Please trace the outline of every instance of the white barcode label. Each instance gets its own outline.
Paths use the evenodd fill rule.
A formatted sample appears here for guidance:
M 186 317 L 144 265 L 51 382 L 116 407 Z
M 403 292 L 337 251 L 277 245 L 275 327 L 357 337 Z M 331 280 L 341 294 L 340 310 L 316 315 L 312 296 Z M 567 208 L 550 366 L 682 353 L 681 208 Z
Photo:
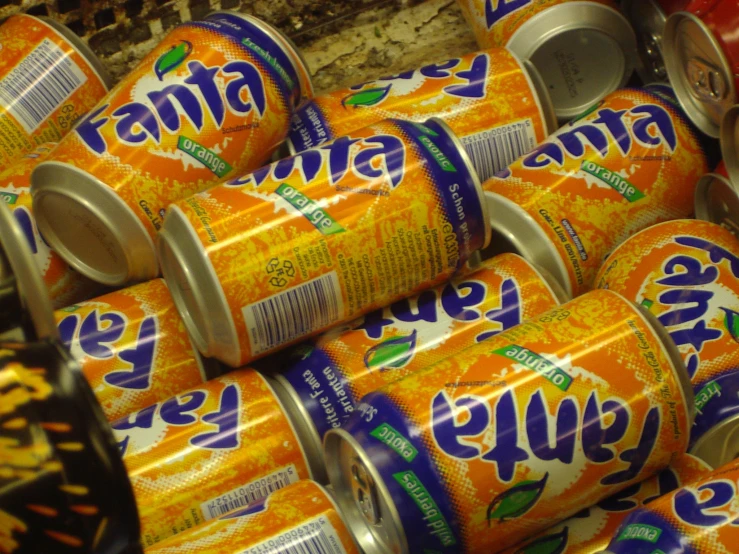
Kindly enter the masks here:
M 242 554 L 346 554 L 346 551 L 335 529 L 327 518 L 322 515 L 307 522 L 249 548 L 244 550 Z
M 475 169 L 483 181 L 490 178 L 496 173 L 504 169 L 519 157 L 533 149 L 536 145 L 536 139 L 535 130 L 531 119 L 525 119 L 517 122 L 463 137 L 462 141 Z
M 343 303 L 341 290 L 336 272 L 332 272 L 273 295 L 263 300 L 247 306 L 241 310 L 246 323 L 252 354 L 258 354 L 272 349 L 280 345 L 306 335 L 314 331 L 338 322 L 343 315 Z
M 201 504 L 201 511 L 206 521 L 219 517 L 233 510 L 244 507 L 267 496 L 273 492 L 299 480 L 299 476 L 296 467 L 292 464 L 267 476 L 253 481 L 232 490 L 216 498 Z
M 45 39 L 34 49 L 0 81 L 0 103 L 23 127 L 28 134 L 32 133 L 88 79 L 78 65 L 58 46 L 49 39 Z

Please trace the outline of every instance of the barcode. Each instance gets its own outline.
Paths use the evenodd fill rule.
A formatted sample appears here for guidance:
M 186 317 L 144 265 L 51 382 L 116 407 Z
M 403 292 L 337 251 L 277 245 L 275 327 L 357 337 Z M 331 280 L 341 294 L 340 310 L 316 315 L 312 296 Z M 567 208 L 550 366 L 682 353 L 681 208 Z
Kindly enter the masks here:
M 201 511 L 206 521 L 219 517 L 233 510 L 244 507 L 256 501 L 263 499 L 273 492 L 299 480 L 298 472 L 294 465 L 290 465 L 267 476 L 232 490 L 216 498 L 201 504 Z
M 64 51 L 49 39 L 45 39 L 33 50 L 0 81 L 0 102 L 7 110 L 23 127 L 29 134 L 35 131 L 43 122 L 50 115 L 76 91 L 87 79 L 86 75 Z
M 347 554 L 338 535 L 328 519 L 322 515 L 304 524 L 295 527 L 286 532 L 282 533 L 245 550 L 242 554 Z
M 526 119 L 521 121 L 491 129 L 463 137 L 462 141 L 475 169 L 483 181 L 490 178 L 496 173 L 502 170 L 518 158 L 531 150 L 536 146 L 536 134 L 531 119 Z
M 253 354 L 258 354 L 337 322 L 343 314 L 343 303 L 337 273 L 333 271 L 325 275 L 278 293 L 266 299 L 247 306 L 242 309 Z

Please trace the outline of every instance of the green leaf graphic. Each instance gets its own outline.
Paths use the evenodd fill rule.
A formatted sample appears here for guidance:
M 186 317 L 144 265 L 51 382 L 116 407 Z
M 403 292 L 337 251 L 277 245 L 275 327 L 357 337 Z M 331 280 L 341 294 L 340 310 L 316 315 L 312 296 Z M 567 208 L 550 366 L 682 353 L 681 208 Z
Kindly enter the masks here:
M 372 106 L 377 104 L 383 100 L 388 95 L 392 85 L 389 85 L 385 87 L 374 88 L 362 90 L 347 96 L 342 99 L 342 104 L 345 108 L 348 106 L 352 106 L 356 108 L 360 106 Z
M 548 477 L 548 471 L 541 480 L 537 481 L 530 480 L 521 482 L 504 492 L 495 497 L 488 507 L 487 515 L 489 525 L 492 519 L 496 519 L 502 522 L 506 520 L 522 516 L 527 512 L 535 505 L 542 493 L 546 484 Z
M 565 527 L 561 532 L 548 535 L 539 538 L 523 546 L 516 550 L 515 554 L 561 554 L 567 546 L 568 542 L 568 527 Z
M 394 337 L 386 340 L 374 346 L 367 351 L 364 357 L 364 362 L 367 368 L 371 370 L 376 369 L 383 371 L 390 369 L 396 369 L 404 366 L 411 360 L 415 352 L 416 340 L 416 329 L 411 334 L 403 337 Z
M 190 42 L 182 40 L 178 45 L 173 46 L 166 52 L 157 59 L 154 65 L 154 71 L 161 82 L 165 74 L 175 69 L 188 57 L 192 50 L 192 45 Z
M 722 308 L 721 309 L 725 312 L 724 323 L 727 329 L 735 341 L 739 343 L 739 312 L 737 312 L 728 308 Z
M 646 298 L 642 300 L 641 305 L 645 307 L 647 310 L 651 309 L 652 306 L 654 302 L 651 300 Z

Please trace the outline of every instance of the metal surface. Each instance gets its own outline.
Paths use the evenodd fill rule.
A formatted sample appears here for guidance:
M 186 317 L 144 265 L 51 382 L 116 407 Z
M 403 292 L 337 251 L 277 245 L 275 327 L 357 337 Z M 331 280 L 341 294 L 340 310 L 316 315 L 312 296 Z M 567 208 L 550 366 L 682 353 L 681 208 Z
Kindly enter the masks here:
M 529 59 L 538 70 L 547 86 L 558 118 L 562 120 L 568 120 L 576 116 L 609 93 L 624 85 L 636 64 L 636 37 L 629 23 L 620 13 L 606 6 L 590 2 L 569 2 L 558 5 L 539 13 L 524 24 L 513 36 L 506 46 L 522 59 Z
M 727 178 L 717 173 L 710 173 L 699 180 L 696 186 L 695 195 L 695 214 L 696 218 L 716 223 L 727 229 L 735 235 L 739 236 L 739 191 Z
M 622 0 L 621 8 L 633 27 L 636 34 L 639 59 L 637 63 L 636 70 L 643 82 L 648 83 L 656 81 L 667 82 L 667 75 L 662 54 L 662 42 L 667 16 L 656 0 Z
M 521 64 L 523 69 L 526 73 L 537 96 L 544 116 L 544 121 L 547 135 L 554 133 L 558 127 L 557 117 L 550 93 L 540 73 L 530 60 L 524 60 Z
M 739 183 L 739 103 L 728 110 L 721 121 L 720 132 L 721 155 L 730 179 L 733 183 Z
M 697 441 L 689 452 L 700 458 L 716 469 L 732 460 L 739 458 L 739 414 L 717 424 Z

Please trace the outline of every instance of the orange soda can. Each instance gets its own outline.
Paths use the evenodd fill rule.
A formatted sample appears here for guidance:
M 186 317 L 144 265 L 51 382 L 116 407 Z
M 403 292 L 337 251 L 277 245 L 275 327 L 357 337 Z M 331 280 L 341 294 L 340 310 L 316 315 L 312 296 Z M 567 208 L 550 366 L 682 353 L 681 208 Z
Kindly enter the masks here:
M 52 251 L 38 231 L 33 215 L 30 188 L 30 179 L 31 173 L 38 163 L 47 157 L 55 145 L 51 143 L 46 143 L 39 146 L 31 153 L 25 155 L 0 172 L 0 199 L 8 206 L 27 240 L 36 265 L 42 276 L 54 308 L 58 308 L 88 298 L 98 290 L 99 286 L 76 272 L 53 251 Z
M 682 360 L 663 329 L 636 306 L 611 291 L 593 291 L 364 397 L 346 426 L 329 431 L 324 442 L 328 473 L 340 504 L 367 554 L 390 551 L 401 554 L 428 551 L 463 554 L 498 551 L 511 546 L 601 500 L 658 472 L 687 447 L 693 407 L 692 392 Z
M 702 478 L 656 500 L 645 507 L 630 514 L 614 535 L 604 554 L 652 554 L 657 552 L 689 554 L 729 553 L 736 552 L 739 536 L 739 460 L 733 460 Z
M 316 435 L 322 439 L 329 429 L 342 426 L 354 411 L 363 396 L 386 385 L 434 364 L 556 306 L 567 299 L 554 279 L 541 273 L 524 259 L 514 254 L 502 254 L 482 262 L 477 271 L 370 313 L 346 329 L 338 328 L 329 331 L 313 342 L 295 349 L 292 363 L 276 378 L 287 390 L 300 417 L 310 422 Z
M 234 509 L 246 506 L 299 479 L 322 478 L 322 471 L 311 452 L 304 449 L 296 429 L 286 415 L 281 403 L 264 377 L 252 369 L 244 368 L 216 378 L 164 401 L 138 411 L 112 423 L 134 491 L 141 521 L 143 545 L 148 546 L 202 523 L 219 517 Z
M 608 545 L 623 520 L 633 511 L 676 489 L 701 478 L 711 471 L 712 467 L 697 457 L 686 453 L 677 457 L 670 466 L 651 478 L 635 484 L 588 508 L 584 509 L 574 516 L 517 546 L 505 550 L 500 554 L 593 554 L 602 552 Z
M 739 236 L 739 183 L 735 183 L 730 177 L 724 159 L 712 172 L 705 175 L 697 182 L 695 193 L 695 218 L 715 223 L 732 232 L 735 236 Z
M 635 66 L 637 59 L 635 34 L 627 19 L 619 13 L 617 2 L 610 0 L 574 1 L 570 0 L 457 0 L 459 5 L 481 48 L 505 47 L 521 59 L 530 61 L 540 73 L 551 96 L 557 117 L 565 120 L 574 117 L 609 93 L 625 85 Z
M 10 16 L 0 27 L 0 44 L 3 48 L 0 63 L 0 167 L 6 167 L 43 143 L 58 142 L 72 127 L 76 120 L 92 108 L 106 93 L 110 85 L 110 78 L 100 61 L 86 44 L 68 28 L 48 18 L 39 18 L 24 14 Z
M 739 240 L 727 230 L 713 223 L 697 220 L 675 220 L 652 226 L 629 238 L 610 254 L 596 277 L 596 286 L 617 292 L 649 309 L 665 327 L 678 347 L 687 367 L 694 389 L 697 414 L 691 436 L 692 451 L 716 466 L 714 457 L 705 453 L 711 450 L 719 451 L 719 445 L 739 421 L 739 296 Z
M 322 331 L 448 279 L 476 251 L 489 242 L 489 223 L 479 183 L 459 142 L 440 120 L 431 120 L 424 125 L 398 120 L 385 120 L 315 149 L 306 151 L 172 205 L 158 240 L 162 271 L 195 344 L 203 354 L 236 366 Z
M 301 78 L 300 57 L 272 27 L 250 16 L 228 12 L 215 12 L 203 20 L 179 25 L 63 139 L 51 157 L 34 172 L 32 189 L 39 228 L 50 243 L 76 270 L 102 283 L 113 286 L 155 277 L 158 273 L 154 241 L 168 204 L 263 164 L 286 135 L 292 110 L 305 95 L 311 96 L 310 83 Z
M 643 89 L 625 89 L 613 93 L 583 116 L 560 129 L 531 153 L 514 162 L 508 169 L 484 183 L 491 209 L 493 229 L 512 242 L 512 248 L 557 276 L 568 293 L 576 295 L 590 289 L 603 258 L 621 242 L 636 232 L 654 223 L 689 216 L 693 210 L 693 196 L 696 182 L 707 171 L 708 159 L 699 135 L 684 116 L 667 85 L 652 85 Z
M 244 508 L 232 511 L 211 522 L 199 526 L 170 538 L 146 549 L 146 554 L 253 554 L 260 553 L 313 554 L 361 554 L 343 517 L 332 498 L 331 492 L 312 480 L 303 480 L 277 490 L 268 496 Z
M 57 310 L 54 314 L 61 340 L 72 352 L 103 409 L 108 420 L 112 421 L 196 386 L 218 374 L 216 364 L 201 358 L 191 343 L 164 281 L 156 279 Z
M 356 85 L 318 96 L 299 107 L 293 115 L 287 142 L 293 152 L 306 150 L 386 118 L 395 118 L 421 122 L 431 117 L 441 117 L 461 140 L 481 179 L 487 179 L 546 138 L 558 126 L 548 92 L 538 73 L 530 63 L 522 63 L 505 48 L 494 48 Z

